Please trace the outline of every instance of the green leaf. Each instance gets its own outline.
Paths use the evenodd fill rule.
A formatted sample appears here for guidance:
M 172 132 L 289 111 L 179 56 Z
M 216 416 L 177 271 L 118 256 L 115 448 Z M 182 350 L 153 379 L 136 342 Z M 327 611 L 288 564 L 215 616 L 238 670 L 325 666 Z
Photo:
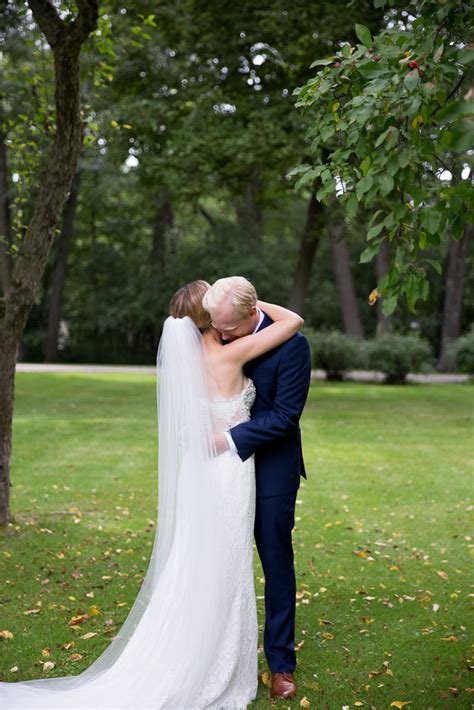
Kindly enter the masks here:
M 355 193 L 351 192 L 348 197 L 346 201 L 346 210 L 349 217 L 352 218 L 357 214 L 358 208 L 358 202 Z
M 409 150 L 405 149 L 400 153 L 399 158 L 399 166 L 403 168 L 410 164 L 411 156 Z
M 406 75 L 404 79 L 404 84 L 408 91 L 412 92 L 416 89 L 420 82 L 420 76 L 416 70 L 410 70 Z
M 387 0 L 374 0 L 374 7 L 377 9 L 385 6 L 387 2 Z
M 375 147 L 379 147 L 382 143 L 386 143 L 385 147 L 389 149 L 393 147 L 397 144 L 398 140 L 399 132 L 397 128 L 393 126 L 389 126 L 378 138 L 375 144 Z
M 355 31 L 357 36 L 365 47 L 371 47 L 373 42 L 371 34 L 369 29 L 365 25 L 359 24 L 355 24 Z
M 383 214 L 384 211 L 380 209 L 379 209 L 372 215 L 369 221 L 369 225 L 368 223 L 369 228 L 373 226 L 377 219 L 379 215 Z
M 384 226 L 384 222 L 382 222 L 372 227 L 367 234 L 367 240 L 370 240 L 369 241 L 375 237 L 380 233 Z
M 440 262 L 432 259 L 426 259 L 422 260 L 430 264 L 435 270 L 440 276 L 442 272 L 442 266 Z
M 425 230 L 430 234 L 435 234 L 439 229 L 440 224 L 441 220 L 441 215 L 436 209 L 432 208 L 425 208 L 422 213 L 422 225 Z
M 327 141 L 335 132 L 335 125 L 325 124 L 321 126 L 320 131 L 320 135 L 323 141 Z
M 364 250 L 360 256 L 359 263 L 366 263 L 370 262 L 379 250 L 380 240 L 370 245 Z
M 359 201 L 363 195 L 370 190 L 373 184 L 373 177 L 371 173 L 369 173 L 359 181 L 356 186 L 356 196 Z
M 330 59 L 323 59 L 315 60 L 310 66 L 310 68 L 313 68 L 317 66 L 326 66 L 331 64 L 334 62 L 334 58 Z
M 379 176 L 378 182 L 379 190 L 381 196 L 384 197 L 388 195 L 392 191 L 394 187 L 394 182 L 393 177 L 387 174 Z
M 437 119 L 441 122 L 450 122 L 459 117 L 471 115 L 474 113 L 474 102 L 463 99 L 458 99 L 447 104 L 437 113 Z
M 387 316 L 391 315 L 394 311 L 397 305 L 398 299 L 398 294 L 390 296 L 389 298 L 383 300 L 382 310 L 384 315 Z
M 457 125 L 450 133 L 451 139 L 449 148 L 456 152 L 463 152 L 471 148 L 474 143 L 474 126 L 472 125 L 472 121 L 464 120 Z
M 457 59 L 461 64 L 465 65 L 469 65 L 474 63 L 474 50 L 470 46 L 466 46 L 459 50 L 457 54 Z
M 305 173 L 296 181 L 294 187 L 296 191 L 308 183 L 313 181 L 318 175 L 319 171 L 316 169 L 312 168 Z
M 287 173 L 286 177 L 292 177 L 297 174 L 307 172 L 311 167 L 311 166 L 307 164 L 303 164 L 303 165 L 296 166 L 296 167 L 292 169 Z
M 459 217 L 455 220 L 454 221 L 452 225 L 452 232 L 453 238 L 457 240 L 461 239 L 464 233 L 464 228 L 465 224 L 463 219 Z
M 437 49 L 434 54 L 433 57 L 433 59 L 434 63 L 438 63 L 440 60 L 444 50 L 444 43 L 442 43 Z

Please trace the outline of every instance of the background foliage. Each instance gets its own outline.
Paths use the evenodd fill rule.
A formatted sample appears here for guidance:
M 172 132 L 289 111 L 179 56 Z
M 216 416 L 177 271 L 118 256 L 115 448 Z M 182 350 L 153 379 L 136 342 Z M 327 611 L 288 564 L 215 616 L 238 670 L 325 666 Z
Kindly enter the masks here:
M 438 163 L 421 174 L 423 197 L 414 191 L 392 201 L 399 181 L 412 181 L 419 166 L 446 156 L 461 140 L 455 127 L 465 117 L 465 104 L 456 97 L 454 114 L 430 113 L 432 104 L 445 96 L 454 80 L 452 66 L 466 61 L 457 2 L 443 3 L 456 11 L 452 20 L 436 19 L 432 3 L 415 3 L 420 13 L 427 8 L 442 27 L 434 42 L 424 20 L 408 28 L 407 12 L 400 3 L 381 8 L 382 2 L 263 3 L 243 2 L 237 7 L 195 0 L 155 3 L 142 0 L 127 6 L 111 0 L 102 3 L 99 27 L 84 53 L 83 83 L 86 136 L 74 204 L 58 238 L 23 340 L 22 359 L 110 362 L 152 363 L 170 295 L 188 280 L 241 273 L 255 282 L 263 298 L 294 304 L 295 284 L 301 283 L 300 257 L 309 238 L 313 245 L 309 278 L 300 303 L 308 325 L 318 329 L 336 328 L 361 338 L 385 329 L 419 332 L 430 341 L 434 356 L 440 353 L 450 237 L 444 226 L 450 224 L 459 237 L 459 211 L 464 210 L 469 180 L 457 179 L 449 184 L 432 177 Z M 44 153 L 43 148 L 54 126 L 51 55 L 22 2 L 8 2 L 1 14 L 0 140 L 5 154 L 6 214 L 3 242 L 13 260 L 28 220 Z M 296 190 L 288 174 L 296 165 L 309 164 L 315 155 L 329 155 L 335 129 L 350 123 L 352 110 L 358 137 L 366 142 L 367 155 L 346 155 L 345 181 L 354 186 L 361 208 L 347 191 L 347 211 L 330 202 L 310 225 L 311 195 L 308 182 Z M 394 306 L 399 291 L 405 293 L 412 309 L 421 289 L 425 300 L 412 313 L 402 301 L 390 321 L 366 299 L 383 277 L 393 285 L 386 313 Z M 462 333 L 474 316 L 474 286 L 469 269 L 455 284 L 463 295 L 457 330 Z M 407 81 L 408 70 L 395 54 L 392 25 L 398 21 L 396 53 L 412 52 L 426 76 Z M 392 275 L 370 260 L 382 238 L 391 243 Z M 295 110 L 293 92 L 297 86 L 313 87 L 299 97 L 312 96 L 312 114 Z M 324 168 L 318 196 L 328 198 L 333 179 Z M 428 137 L 450 123 L 454 138 L 432 141 Z M 329 56 L 340 58 L 315 75 L 310 65 Z M 323 76 L 326 88 L 315 115 L 314 96 Z M 422 271 L 410 249 L 424 247 Z M 455 176 L 469 158 L 454 154 Z M 464 268 L 472 262 L 472 242 L 461 257 Z M 352 66 L 350 88 L 340 81 L 347 67 Z M 368 85 L 372 87 L 356 110 L 351 107 Z M 438 53 L 430 69 L 424 68 L 428 52 Z M 348 151 L 354 132 L 347 128 L 344 133 Z M 376 62 L 369 51 L 372 40 L 381 60 Z M 429 260 L 442 263 L 441 273 L 427 265 Z M 406 233 L 399 235 L 400 220 L 408 225 Z M 52 315 L 55 306 L 61 317 L 55 325 Z M 426 87 L 431 81 L 440 83 L 436 91 Z M 382 134 L 386 138 L 366 157 Z M 371 116 L 373 130 L 367 130 L 367 115 Z M 62 269 L 64 287 L 56 287 Z

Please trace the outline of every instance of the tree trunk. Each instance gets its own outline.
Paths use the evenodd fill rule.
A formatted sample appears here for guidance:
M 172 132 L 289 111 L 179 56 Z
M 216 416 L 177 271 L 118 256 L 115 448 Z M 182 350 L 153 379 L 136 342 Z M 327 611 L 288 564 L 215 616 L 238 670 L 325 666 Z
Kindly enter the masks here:
M 241 232 L 248 241 L 250 249 L 259 249 L 262 241 L 262 228 L 263 224 L 262 213 L 260 202 L 260 197 L 261 187 L 257 177 L 253 176 L 244 186 L 243 193 L 236 199 L 236 211 L 237 219 Z
M 80 67 L 79 58 L 82 44 L 97 25 L 98 13 L 98 0 L 77 0 L 78 13 L 74 21 L 63 22 L 51 0 L 29 0 L 28 4 L 35 20 L 44 34 L 54 54 L 56 132 L 45 170 L 41 176 L 31 218 L 13 269 L 10 290 L 0 304 L 0 521 L 4 526 L 10 518 L 9 502 L 11 439 L 16 355 L 21 336 L 43 275 L 58 222 L 64 207 L 77 168 L 82 142 L 82 127 L 80 97 Z
M 334 273 L 339 296 L 345 334 L 361 339 L 364 337 L 364 333 L 359 311 L 357 299 L 350 264 L 350 256 L 346 241 L 343 235 L 344 224 L 341 222 L 337 223 L 331 223 L 329 226 Z
M 318 230 L 318 219 L 324 212 L 324 206 L 316 200 L 315 196 L 312 195 L 308 204 L 305 224 L 299 250 L 296 268 L 288 302 L 288 307 L 299 314 L 303 315 L 308 293 L 312 269 L 316 252 L 320 239 L 320 230 Z
M 57 257 L 55 262 L 48 319 L 48 326 L 45 350 L 45 362 L 53 362 L 58 360 L 58 337 L 64 290 L 67 261 L 72 239 L 74 221 L 80 182 L 80 172 L 78 171 L 74 178 L 65 210 L 62 229 L 58 241 Z
M 376 257 L 376 270 L 378 283 L 390 269 L 391 262 L 390 255 L 390 247 L 387 240 L 382 240 L 379 251 Z M 393 328 L 393 315 L 385 316 L 382 310 L 383 300 L 379 298 L 377 301 L 377 334 L 380 335 L 392 332 Z
M 10 211 L 9 202 L 8 177 L 7 154 L 7 150 L 5 142 L 5 136 L 0 129 L 0 284 L 3 294 L 7 294 L 10 287 L 12 266 L 9 250 L 11 243 Z
M 468 255 L 470 241 L 474 231 L 474 226 L 466 223 L 462 239 L 458 240 L 449 237 L 448 260 L 442 322 L 441 347 L 438 369 L 444 371 L 453 371 L 455 364 L 449 353 L 449 346 L 460 334 L 464 280 L 466 267 L 466 259 Z
M 12 433 L 12 426 L 14 395 L 14 380 L 16 360 L 16 345 L 15 338 L 9 336 L 2 325 L 0 325 L 0 359 L 2 367 L 0 375 L 0 431 L 1 435 L 0 444 L 0 526 L 6 525 L 10 519 L 9 505 L 10 495 L 10 468 Z
M 167 236 L 174 226 L 174 217 L 171 200 L 167 192 L 163 190 L 163 193 L 159 196 L 153 229 L 153 237 L 151 258 L 153 266 L 158 268 L 163 273 L 166 266 L 167 240 Z

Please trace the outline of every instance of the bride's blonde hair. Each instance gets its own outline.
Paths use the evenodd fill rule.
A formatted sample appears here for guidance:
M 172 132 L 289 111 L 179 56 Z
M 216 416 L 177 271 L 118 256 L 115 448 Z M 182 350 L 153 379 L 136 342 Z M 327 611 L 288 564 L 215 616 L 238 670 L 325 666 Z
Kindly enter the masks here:
M 210 284 L 203 280 L 197 280 L 187 284 L 181 288 L 172 296 L 169 306 L 170 315 L 176 318 L 190 317 L 201 331 L 205 330 L 211 325 L 211 320 L 209 312 L 205 310 L 202 304 L 204 296 L 210 287 Z

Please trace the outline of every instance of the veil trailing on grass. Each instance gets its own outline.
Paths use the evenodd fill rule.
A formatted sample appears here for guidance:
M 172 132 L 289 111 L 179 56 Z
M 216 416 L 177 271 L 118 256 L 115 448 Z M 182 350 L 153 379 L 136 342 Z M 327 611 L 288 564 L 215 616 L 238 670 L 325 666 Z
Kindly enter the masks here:
M 220 626 L 215 619 L 226 619 L 228 552 L 222 535 L 223 525 L 220 490 L 219 460 L 215 455 L 210 400 L 215 391 L 201 334 L 190 318 L 177 319 L 170 317 L 165 322 L 158 352 L 158 522 L 150 561 L 142 586 L 126 620 L 108 647 L 88 668 L 78 675 L 11 683 L 0 683 L 0 709 L 21 708 L 102 709 L 135 708 L 191 708 L 219 650 Z

